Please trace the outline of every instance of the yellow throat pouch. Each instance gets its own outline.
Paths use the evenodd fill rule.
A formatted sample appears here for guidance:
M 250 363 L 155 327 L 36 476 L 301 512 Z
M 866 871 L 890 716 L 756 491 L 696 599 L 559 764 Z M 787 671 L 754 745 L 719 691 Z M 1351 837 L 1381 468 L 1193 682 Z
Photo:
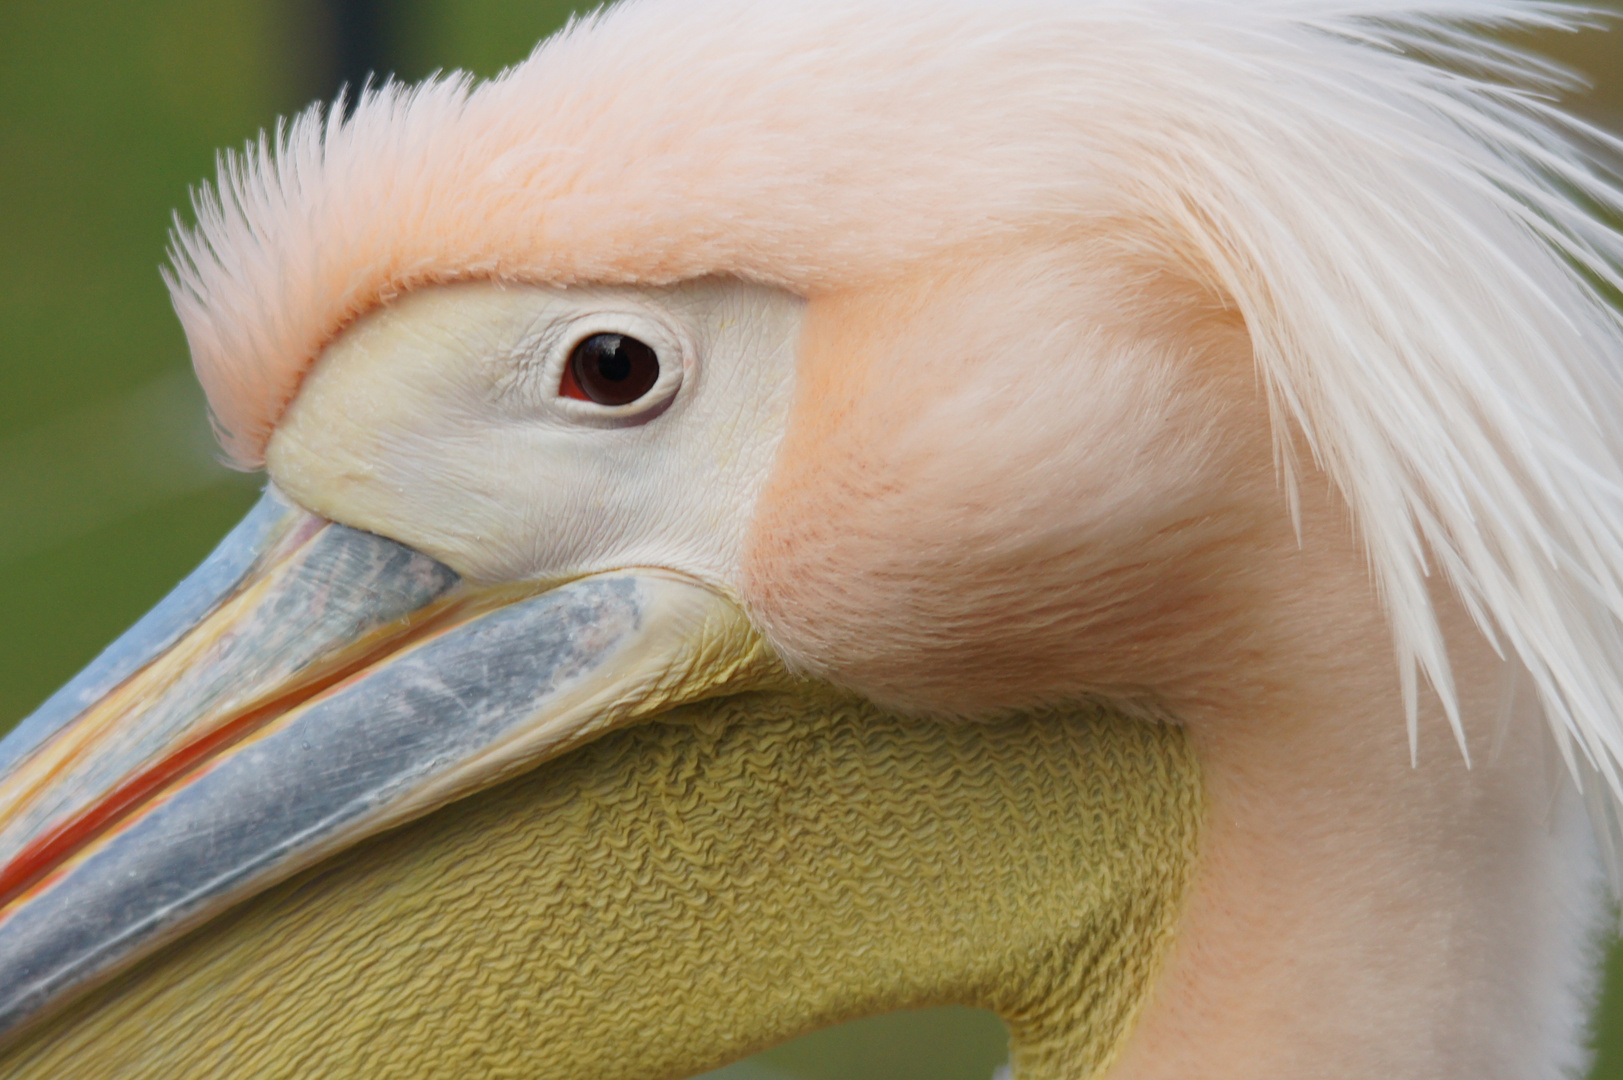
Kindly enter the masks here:
M 1108 1068 L 1150 989 L 1172 934 L 1193 865 L 1203 807 L 1197 763 L 1182 731 L 1089 708 L 1042 712 L 990 724 L 905 719 L 832 695 L 772 691 L 699 702 L 604 737 L 516 779 L 368 842 L 243 904 L 46 1022 L 0 1059 L 0 1077 L 104 1078 L 531 1077 L 649 1080 L 692 1076 L 818 1027 L 891 1010 L 954 1003 L 990 1008 L 1010 1026 L 1015 1075 L 1023 1080 L 1090 1078 Z

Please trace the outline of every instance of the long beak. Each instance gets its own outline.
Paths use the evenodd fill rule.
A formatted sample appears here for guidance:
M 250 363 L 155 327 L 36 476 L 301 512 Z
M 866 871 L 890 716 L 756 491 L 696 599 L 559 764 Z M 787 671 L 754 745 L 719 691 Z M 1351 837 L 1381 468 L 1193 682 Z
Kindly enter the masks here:
M 444 565 L 390 540 L 337 525 L 293 507 L 272 489 L 202 567 L 0 744 L 0 1036 L 17 1029 L 233 903 L 358 840 L 519 772 L 601 733 L 680 702 L 738 686 L 771 666 L 739 609 L 706 587 L 660 571 L 626 571 L 587 577 L 549 589 L 472 587 Z

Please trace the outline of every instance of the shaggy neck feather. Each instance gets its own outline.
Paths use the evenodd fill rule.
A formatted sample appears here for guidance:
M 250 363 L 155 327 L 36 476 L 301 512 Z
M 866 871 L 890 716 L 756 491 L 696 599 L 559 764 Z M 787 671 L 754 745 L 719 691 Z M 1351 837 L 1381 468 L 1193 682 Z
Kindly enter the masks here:
M 1607 907 L 1597 875 L 1595 845 L 1578 795 L 1536 711 L 1509 714 L 1504 667 L 1458 605 L 1437 590 L 1474 765 L 1467 767 L 1435 699 L 1422 702 L 1418 763 L 1412 766 L 1389 634 L 1338 506 L 1321 484 L 1307 507 L 1302 548 L 1284 547 L 1272 563 L 1276 631 L 1261 664 L 1281 677 L 1260 691 L 1209 704 L 1187 717 L 1208 786 L 1209 813 L 1195 885 L 1168 969 L 1111 1079 L 1304 1077 L 1549 1078 L 1583 1074 L 1587 1023 L 1598 984 L 1596 938 Z

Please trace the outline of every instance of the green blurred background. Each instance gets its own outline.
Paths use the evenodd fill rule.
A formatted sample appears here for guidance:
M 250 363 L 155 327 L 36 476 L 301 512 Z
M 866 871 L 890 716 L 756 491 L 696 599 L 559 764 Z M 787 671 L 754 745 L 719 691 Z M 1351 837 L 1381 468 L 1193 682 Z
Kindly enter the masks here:
M 189 187 L 212 174 L 216 149 L 240 145 L 276 119 L 376 72 L 413 80 L 444 68 L 491 74 L 516 61 L 568 17 L 572 4 L 531 0 L 57 0 L 0 0 L 0 731 L 24 715 L 160 597 L 213 546 L 255 499 L 259 480 L 218 466 L 182 340 L 159 276 L 172 209 L 186 206 Z M 986 1080 L 1004 1058 L 1005 1035 L 994 1017 L 970 1010 L 941 1009 L 870 1020 L 810 1036 L 713 1075 L 718 1080 Z M 1595 86 L 1575 106 L 1615 130 L 1623 129 L 1623 33 L 1552 37 L 1537 44 L 1588 73 Z M 1597 1039 L 1596 1079 L 1623 1080 L 1623 952 L 1615 952 Z

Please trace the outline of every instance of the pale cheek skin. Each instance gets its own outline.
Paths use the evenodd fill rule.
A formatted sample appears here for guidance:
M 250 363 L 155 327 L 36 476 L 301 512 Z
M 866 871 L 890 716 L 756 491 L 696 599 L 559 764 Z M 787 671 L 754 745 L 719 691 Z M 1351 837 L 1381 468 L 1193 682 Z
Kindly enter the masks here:
M 425 307 L 417 297 L 406 297 L 385 317 L 367 317 L 346 332 L 309 374 L 267 449 L 267 472 L 290 498 L 318 514 L 407 543 L 449 564 L 470 565 L 466 555 L 482 541 L 498 536 L 505 517 L 495 485 L 506 472 L 490 469 L 488 434 L 480 433 L 476 442 L 462 438 L 464 418 L 477 413 L 492 389 L 474 364 L 445 364 L 445 354 L 478 354 L 497 348 L 504 320 L 500 306 L 463 298 L 454 330 L 443 327 L 445 313 L 429 309 L 421 320 L 412 318 L 413 310 Z M 447 452 L 446 444 L 460 441 L 475 454 Z
M 461 575 L 483 582 L 562 579 L 596 568 L 594 561 L 628 561 L 625 538 L 631 509 L 649 499 L 647 478 L 625 464 L 636 456 L 634 448 L 597 447 L 592 454 L 554 432 L 491 428 L 464 437 L 464 431 L 424 432 L 368 445 L 366 441 L 323 438 L 331 427 L 308 424 L 285 425 L 271 444 L 267 470 L 289 496 L 316 512 L 401 541 L 457 569 Z M 515 494 L 515 478 L 528 479 L 523 491 Z M 550 485 L 544 479 L 550 473 L 567 479 Z
M 410 296 L 362 321 L 338 340 L 313 371 L 270 442 L 266 468 L 289 497 L 319 514 L 408 543 L 477 582 L 556 581 L 608 569 L 644 566 L 672 569 L 732 593 L 740 538 L 782 433 L 794 376 L 793 350 L 803 304 L 788 294 L 735 282 L 699 281 L 665 290 L 558 290 L 467 283 Z M 645 309 L 691 345 L 691 355 L 664 355 L 661 362 L 685 364 L 676 395 L 661 407 L 625 422 L 602 422 L 557 395 L 558 369 L 546 355 L 516 373 L 511 358 L 537 325 L 589 323 L 599 311 Z

